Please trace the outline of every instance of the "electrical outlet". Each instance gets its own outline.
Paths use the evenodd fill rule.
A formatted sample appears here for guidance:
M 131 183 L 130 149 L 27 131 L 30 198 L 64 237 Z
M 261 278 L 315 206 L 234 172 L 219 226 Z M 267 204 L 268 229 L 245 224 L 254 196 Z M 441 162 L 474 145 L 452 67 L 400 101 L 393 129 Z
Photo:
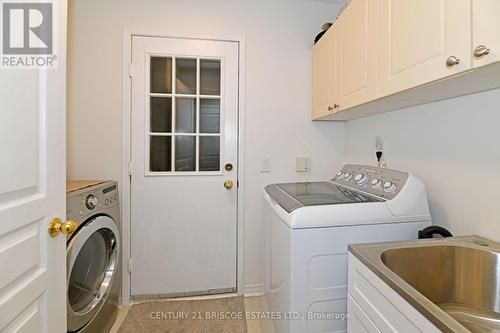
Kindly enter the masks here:
M 376 147 L 375 145 L 376 152 L 383 152 L 384 145 L 383 142 L 383 138 L 380 136 L 376 136 Z
M 384 141 L 383 137 L 379 136 L 376 136 L 375 145 L 375 151 L 378 162 L 378 167 L 384 168 L 386 167 L 386 163 L 384 155 Z

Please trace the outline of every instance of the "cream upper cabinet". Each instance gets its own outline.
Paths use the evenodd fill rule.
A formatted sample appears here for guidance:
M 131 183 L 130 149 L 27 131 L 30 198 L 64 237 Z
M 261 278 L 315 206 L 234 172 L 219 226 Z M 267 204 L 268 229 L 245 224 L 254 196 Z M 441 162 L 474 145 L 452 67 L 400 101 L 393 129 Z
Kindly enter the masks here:
M 378 59 L 378 6 L 376 0 L 352 0 L 348 7 L 345 9 L 333 27 L 337 36 L 338 61 L 335 62 L 337 76 L 335 79 L 338 83 L 338 102 L 340 110 L 346 109 L 366 102 L 375 99 L 377 95 L 376 85 L 377 81 Z
M 331 27 L 315 45 L 314 45 L 312 53 L 313 66 L 312 71 L 312 120 L 317 119 L 332 113 L 336 110 L 336 100 L 338 97 L 338 88 L 336 87 L 335 72 L 335 54 L 336 48 L 334 47 L 335 41 L 335 35 L 333 29 Z
M 500 0 L 473 0 L 473 7 L 472 11 L 473 15 L 473 34 L 472 38 L 473 42 L 473 67 L 480 67 L 495 62 L 500 61 Z
M 380 63 L 379 70 L 379 98 L 388 95 L 468 70 L 472 67 L 471 36 L 471 0 L 379 0 Z M 489 0 L 494 2 L 499 0 Z
M 500 88 L 500 0 L 351 0 L 326 34 L 313 48 L 313 102 L 312 119 L 343 121 L 355 119 L 381 113 L 492 89 Z

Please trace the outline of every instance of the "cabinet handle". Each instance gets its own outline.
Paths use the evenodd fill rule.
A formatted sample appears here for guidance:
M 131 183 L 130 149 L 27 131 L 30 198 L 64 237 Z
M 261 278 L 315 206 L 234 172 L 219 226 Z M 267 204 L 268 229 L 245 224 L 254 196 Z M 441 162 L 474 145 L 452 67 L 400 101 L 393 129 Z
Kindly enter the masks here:
M 328 106 L 328 111 L 333 111 L 334 109 L 334 107 L 330 106 Z
M 334 108 L 336 109 L 340 108 L 340 105 L 338 104 L 334 104 Z
M 474 56 L 479 58 L 489 54 L 491 50 L 484 45 L 479 45 L 479 46 L 475 48 L 474 52 Z
M 458 58 L 454 56 L 451 56 L 447 59 L 446 64 L 449 68 L 450 67 L 457 65 L 460 63 L 460 59 L 458 59 Z

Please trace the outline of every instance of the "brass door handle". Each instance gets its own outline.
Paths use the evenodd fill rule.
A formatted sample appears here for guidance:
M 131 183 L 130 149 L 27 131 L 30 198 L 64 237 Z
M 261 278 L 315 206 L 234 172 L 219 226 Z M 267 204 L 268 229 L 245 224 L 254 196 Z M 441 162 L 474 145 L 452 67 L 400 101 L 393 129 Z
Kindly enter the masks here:
M 226 163 L 224 168 L 225 168 L 226 171 L 229 171 L 233 170 L 233 165 L 230 163 Z
M 231 180 L 227 180 L 224 182 L 224 186 L 227 190 L 231 190 L 234 184 L 233 183 Z
M 50 223 L 48 228 L 48 232 L 51 237 L 56 237 L 59 233 L 60 232 L 65 235 L 69 235 L 73 233 L 76 229 L 77 228 L 77 224 L 72 220 L 68 220 L 64 222 L 59 218 L 54 218 Z

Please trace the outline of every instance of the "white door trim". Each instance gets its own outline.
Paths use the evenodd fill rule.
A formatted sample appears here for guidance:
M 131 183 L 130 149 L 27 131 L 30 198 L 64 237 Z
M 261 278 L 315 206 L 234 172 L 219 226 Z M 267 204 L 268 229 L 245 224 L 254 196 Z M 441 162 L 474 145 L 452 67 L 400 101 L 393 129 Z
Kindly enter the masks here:
M 130 66 L 132 54 L 132 38 L 135 36 L 168 38 L 213 40 L 238 43 L 239 68 L 238 83 L 238 173 L 237 177 L 239 185 L 238 190 L 237 213 L 237 295 L 242 296 L 244 291 L 244 214 L 245 172 L 245 117 L 246 47 L 246 35 L 196 34 L 184 34 L 144 31 L 140 29 L 125 28 L 123 32 L 122 97 L 122 154 L 121 201 L 122 243 L 122 304 L 130 304 L 130 274 L 129 270 L 130 246 L 130 218 L 131 198 L 130 177 L 129 173 L 131 160 L 131 85 L 130 74 L 133 70 Z

